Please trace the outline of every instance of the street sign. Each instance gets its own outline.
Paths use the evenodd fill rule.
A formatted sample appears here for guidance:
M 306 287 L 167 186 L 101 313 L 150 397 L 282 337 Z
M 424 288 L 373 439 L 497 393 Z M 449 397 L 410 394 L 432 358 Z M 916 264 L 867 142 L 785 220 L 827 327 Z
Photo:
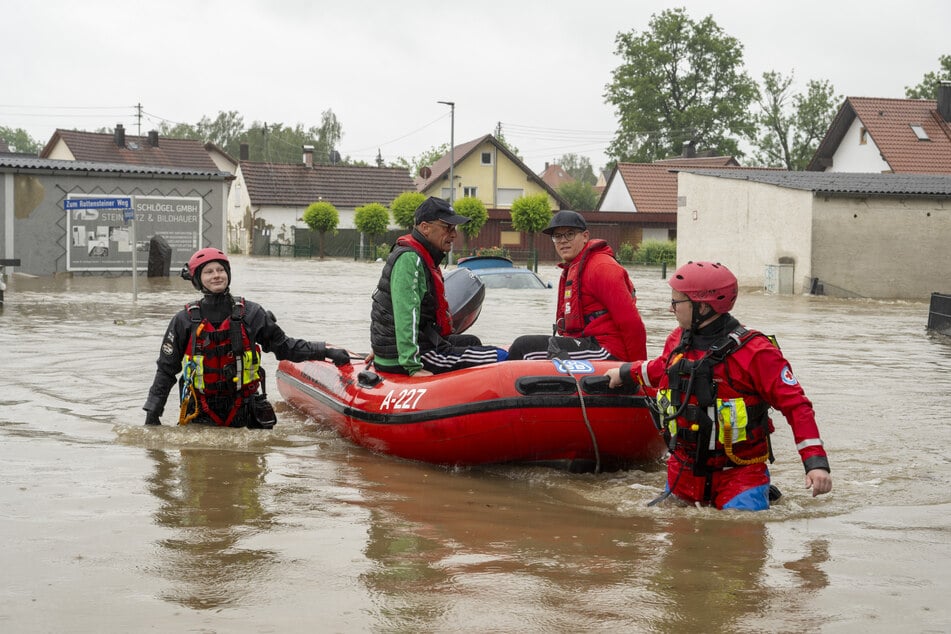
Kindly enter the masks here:
M 71 198 L 63 201 L 65 211 L 66 210 L 105 209 L 115 209 L 132 210 L 132 206 L 131 197 L 110 197 L 108 198 Z
M 130 208 L 123 208 L 123 220 L 127 222 L 134 220 L 134 210 Z

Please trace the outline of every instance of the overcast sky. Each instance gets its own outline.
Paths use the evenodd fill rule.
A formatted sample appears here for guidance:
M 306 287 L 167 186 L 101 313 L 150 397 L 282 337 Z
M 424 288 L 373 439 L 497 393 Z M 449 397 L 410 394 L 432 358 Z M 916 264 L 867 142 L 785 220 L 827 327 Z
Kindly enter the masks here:
M 951 3 L 946 0 L 910 0 L 888 3 L 846 0 L 771 2 L 714 0 L 671 3 L 639 0 L 545 1 L 498 0 L 430 2 L 414 0 L 164 0 L 146 3 L 130 0 L 0 2 L 5 17 L 0 44 L 0 126 L 24 129 L 44 144 L 56 128 L 92 130 L 122 122 L 133 135 L 139 130 L 135 104 L 142 104 L 142 134 L 166 121 L 195 124 L 204 115 L 214 118 L 221 111 L 238 110 L 247 125 L 259 121 L 318 126 L 322 111 L 333 110 L 343 127 L 340 154 L 372 162 L 380 150 L 385 160 L 414 157 L 451 139 L 450 109 L 437 101 L 455 101 L 454 139 L 457 144 L 494 132 L 500 122 L 505 136 L 534 171 L 567 152 L 587 156 L 597 170 L 606 163 L 605 150 L 616 128 L 616 116 L 602 95 L 620 61 L 614 52 L 617 32 L 646 31 L 651 15 L 681 5 L 695 21 L 711 14 L 720 27 L 743 44 L 746 69 L 757 82 L 764 71 L 795 72 L 799 90 L 811 79 L 830 80 L 839 96 L 900 97 L 927 72 L 938 70 L 938 56 L 951 53 Z

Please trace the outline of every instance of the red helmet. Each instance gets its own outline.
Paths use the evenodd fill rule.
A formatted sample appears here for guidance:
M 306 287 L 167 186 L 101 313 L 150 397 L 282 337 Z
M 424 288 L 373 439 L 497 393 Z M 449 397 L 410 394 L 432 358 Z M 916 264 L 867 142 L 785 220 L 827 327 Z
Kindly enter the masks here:
M 668 282 L 673 289 L 683 293 L 694 302 L 703 302 L 709 304 L 715 313 L 725 313 L 731 310 L 738 296 L 738 284 L 735 275 L 721 264 L 710 262 L 696 262 L 690 261 L 676 270 Z
M 217 261 L 221 262 L 227 272 L 230 285 L 231 272 L 229 259 L 225 253 L 218 248 L 208 247 L 200 250 L 192 255 L 182 273 L 183 279 L 189 279 L 197 290 L 202 290 L 200 278 L 200 271 L 203 266 L 209 262 L 213 261 Z

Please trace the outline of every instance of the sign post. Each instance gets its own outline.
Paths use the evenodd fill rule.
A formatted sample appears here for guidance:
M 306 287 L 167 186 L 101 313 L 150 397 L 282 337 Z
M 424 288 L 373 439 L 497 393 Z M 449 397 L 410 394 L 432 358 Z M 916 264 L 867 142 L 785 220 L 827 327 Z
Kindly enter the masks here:
M 135 211 L 131 207 L 123 209 L 123 218 L 124 222 L 131 222 L 132 263 L 132 277 L 133 303 L 137 302 L 137 284 L 138 274 L 137 257 L 138 245 L 136 237 L 136 232 Z

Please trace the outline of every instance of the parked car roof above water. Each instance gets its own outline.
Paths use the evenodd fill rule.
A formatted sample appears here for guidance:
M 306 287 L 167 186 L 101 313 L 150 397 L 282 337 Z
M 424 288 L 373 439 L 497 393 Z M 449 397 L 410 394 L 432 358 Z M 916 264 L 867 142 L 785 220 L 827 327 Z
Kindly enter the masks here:
M 457 264 L 460 269 L 468 269 L 483 281 L 486 288 L 535 289 L 552 288 L 551 284 L 544 281 L 534 272 L 526 268 L 516 267 L 510 259 L 498 256 L 474 256 L 461 259 Z

